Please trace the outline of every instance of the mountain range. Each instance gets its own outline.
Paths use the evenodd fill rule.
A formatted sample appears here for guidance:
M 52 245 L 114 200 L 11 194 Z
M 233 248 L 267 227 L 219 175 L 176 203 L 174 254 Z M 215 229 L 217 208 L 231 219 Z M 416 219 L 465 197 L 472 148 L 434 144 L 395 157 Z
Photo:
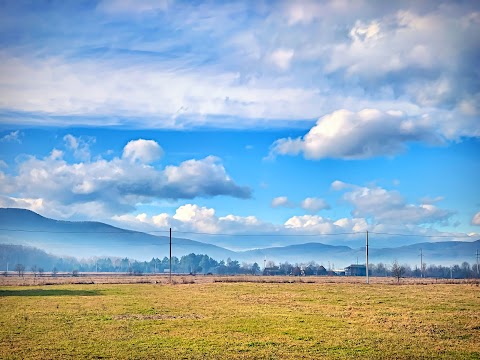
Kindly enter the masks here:
M 29 210 L 14 208 L 0 208 L 0 243 L 7 244 L 32 246 L 56 255 L 84 258 L 105 256 L 116 257 L 126 257 L 139 260 L 149 260 L 155 257 L 162 258 L 169 255 L 169 237 L 152 235 L 138 231 L 127 230 L 99 222 L 86 221 L 78 222 L 49 219 Z M 365 263 L 365 249 L 322 244 L 315 242 L 243 251 L 235 251 L 211 244 L 178 237 L 172 237 L 172 255 L 179 257 L 190 253 L 205 254 L 217 260 L 231 258 L 239 261 L 256 262 L 262 265 L 264 261 L 299 263 L 312 261 L 326 265 L 330 263 L 332 267 L 343 267 L 353 263 Z M 420 249 L 422 249 L 423 261 L 429 264 L 440 264 L 447 265 L 466 261 L 472 264 L 475 260 L 475 253 L 480 247 L 480 240 L 470 242 L 452 241 L 421 243 L 391 248 L 369 248 L 370 262 L 391 264 L 394 260 L 412 265 L 420 263 Z

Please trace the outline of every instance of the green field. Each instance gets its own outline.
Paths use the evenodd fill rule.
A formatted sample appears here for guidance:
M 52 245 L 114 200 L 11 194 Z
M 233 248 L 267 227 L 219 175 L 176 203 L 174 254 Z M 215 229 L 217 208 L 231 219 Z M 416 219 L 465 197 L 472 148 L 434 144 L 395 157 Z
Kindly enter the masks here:
M 454 284 L 411 285 L 319 284 L 206 283 L 169 285 L 147 284 L 105 285 L 68 285 L 17 287 L 0 287 L 0 359 L 135 358 L 165 358 L 278 359 L 363 358 L 412 359 L 419 358 L 480 359 L 480 289 L 478 285 Z

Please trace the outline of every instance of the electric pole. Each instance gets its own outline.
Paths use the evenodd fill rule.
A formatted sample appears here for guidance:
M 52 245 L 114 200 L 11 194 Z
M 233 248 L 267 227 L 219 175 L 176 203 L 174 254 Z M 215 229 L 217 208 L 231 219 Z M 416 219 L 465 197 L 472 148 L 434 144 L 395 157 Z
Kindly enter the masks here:
M 423 254 L 422 249 L 420 249 L 421 265 L 420 269 L 421 273 L 421 278 L 423 278 Z
M 366 283 L 369 284 L 369 261 L 368 245 L 368 229 L 366 232 Z
M 170 249 L 169 266 L 169 279 L 170 285 L 172 282 L 172 278 L 171 280 L 172 272 L 172 230 L 170 227 Z
M 479 258 L 480 254 L 478 248 L 476 251 L 476 264 L 477 268 L 476 266 L 477 277 L 479 277 Z

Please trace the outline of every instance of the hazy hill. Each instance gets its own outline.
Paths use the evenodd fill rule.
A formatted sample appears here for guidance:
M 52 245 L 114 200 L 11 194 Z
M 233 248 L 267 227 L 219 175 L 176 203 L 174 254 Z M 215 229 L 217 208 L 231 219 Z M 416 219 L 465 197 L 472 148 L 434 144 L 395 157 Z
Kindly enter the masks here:
M 276 247 L 253 250 L 246 251 L 239 254 L 245 259 L 255 261 L 262 260 L 273 260 L 279 262 L 283 262 L 287 261 L 291 263 L 298 263 L 310 261 L 315 261 L 318 263 L 326 265 L 328 261 L 335 263 L 344 264 L 346 259 L 350 258 L 353 259 L 348 261 L 353 261 L 354 256 L 358 251 L 346 246 L 336 246 L 319 243 L 306 243 L 304 244 L 292 245 L 281 247 Z
M 136 231 L 130 231 L 98 222 L 77 222 L 53 220 L 24 209 L 0 208 L 0 228 L 21 230 L 23 231 L 12 231 L 0 230 L 0 243 L 32 246 L 60 256 L 74 256 L 78 258 L 98 256 L 125 257 L 141 260 L 149 260 L 155 257 L 162 258 L 169 255 L 169 238 L 165 236 L 156 236 Z M 172 255 L 179 257 L 192 253 L 205 254 L 217 260 L 235 259 L 239 261 L 256 262 L 263 265 L 264 258 L 268 261 L 298 263 L 313 261 L 326 266 L 329 262 L 339 268 L 356 262 L 365 263 L 364 248 L 353 248 L 346 246 L 337 246 L 314 243 L 299 244 L 280 247 L 268 247 L 261 249 L 236 252 L 217 246 L 187 239 L 174 237 L 172 241 Z M 425 263 L 449 265 L 454 263 L 459 264 L 464 261 L 475 263 L 475 251 L 480 248 L 480 240 L 473 242 L 456 242 L 452 241 L 429 243 L 421 243 L 393 248 L 380 248 L 370 247 L 370 262 L 391 264 L 396 258 L 400 263 L 420 264 L 419 253 L 422 248 Z
M 0 208 L 0 224 L 2 229 L 19 229 L 23 231 L 10 231 L 0 230 L 0 243 L 33 246 L 47 251 L 57 255 L 63 255 L 79 257 L 104 256 L 127 257 L 142 260 L 149 260 L 153 257 L 162 258 L 169 255 L 169 236 L 156 236 L 140 232 L 122 229 L 98 222 L 80 222 L 60 221 L 46 218 L 30 210 L 9 208 Z M 191 240 L 173 237 L 172 242 L 172 255 L 179 257 L 190 253 L 207 254 L 213 258 L 222 259 L 235 257 L 236 253 L 220 247 Z

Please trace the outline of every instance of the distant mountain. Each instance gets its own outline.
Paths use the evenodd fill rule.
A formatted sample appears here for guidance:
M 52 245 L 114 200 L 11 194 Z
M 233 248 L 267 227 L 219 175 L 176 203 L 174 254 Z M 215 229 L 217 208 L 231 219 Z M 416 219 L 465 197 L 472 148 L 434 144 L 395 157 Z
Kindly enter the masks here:
M 127 257 L 142 260 L 149 260 L 155 257 L 162 258 L 169 255 L 169 236 L 156 236 L 140 232 L 127 230 L 112 226 L 99 222 L 74 222 L 49 219 L 29 210 L 12 208 L 0 208 L 0 225 L 0 243 L 31 246 L 42 249 L 57 255 L 81 257 L 102 256 Z M 207 254 L 212 258 L 221 259 L 234 258 L 237 253 L 220 247 L 187 239 L 173 237 L 172 242 L 172 255 L 179 257 L 190 253 Z M 9 231 L 4 229 L 20 230 L 22 231 Z
M 466 261 L 472 264 L 476 261 L 475 252 L 480 249 L 480 240 L 470 242 L 455 241 L 435 242 L 426 242 L 394 248 L 386 248 L 378 249 L 372 248 L 369 252 L 374 262 L 381 261 L 387 263 L 391 263 L 393 258 L 401 262 L 420 265 L 420 250 L 422 251 L 423 257 L 423 262 L 427 264 L 441 264 L 445 265 L 454 264 L 459 264 Z
M 326 265 L 329 261 L 333 263 L 337 262 L 342 264 L 345 263 L 345 259 L 351 258 L 353 262 L 355 254 L 359 251 L 346 246 L 336 246 L 319 243 L 306 243 L 304 244 L 292 245 L 281 247 L 275 247 L 260 249 L 245 251 L 239 253 L 243 259 L 254 261 L 273 260 L 279 262 L 302 263 L 300 262 L 314 261 Z
M 471 263 L 475 263 L 475 251 L 480 248 L 480 240 L 472 242 L 461 242 L 453 241 L 426 243 L 421 243 L 405 246 L 393 248 L 375 248 L 369 247 L 369 263 L 377 263 L 381 262 L 390 265 L 395 260 L 407 264 L 420 266 L 420 249 L 422 249 L 423 255 L 423 262 L 427 264 L 441 264 L 445 265 L 454 264 L 460 264 L 465 261 Z M 339 268 L 352 264 L 358 263 L 365 264 L 365 248 L 352 248 L 345 246 L 335 246 L 318 243 L 307 243 L 305 244 L 269 248 L 247 251 L 240 253 L 243 259 L 259 261 L 263 259 L 272 260 L 279 262 L 287 261 L 291 263 L 313 261 L 325 265 L 329 262 Z
M 95 256 L 126 257 L 139 260 L 150 260 L 154 257 L 162 258 L 169 255 L 169 238 L 165 236 L 156 236 L 136 231 L 126 230 L 99 222 L 78 222 L 51 220 L 26 209 L 0 208 L 0 239 L 0 243 L 32 246 L 56 255 L 86 258 Z M 326 265 L 330 262 L 339 268 L 358 262 L 365 263 L 365 248 L 353 248 L 346 246 L 336 246 L 317 243 L 309 243 L 236 252 L 214 245 L 188 239 L 173 237 L 172 242 L 172 255 L 179 257 L 192 253 L 205 254 L 217 260 L 235 259 L 239 261 L 256 262 L 262 265 L 264 260 L 277 262 L 303 263 L 311 261 Z M 450 241 L 430 243 L 421 243 L 393 248 L 378 248 L 370 247 L 370 262 L 390 264 L 396 259 L 400 262 L 414 265 L 420 263 L 419 253 L 422 248 L 425 264 L 459 264 L 464 261 L 475 263 L 475 251 L 480 248 L 480 240 L 472 242 L 464 242 Z M 17 230 L 22 231 L 9 231 L 4 229 Z

